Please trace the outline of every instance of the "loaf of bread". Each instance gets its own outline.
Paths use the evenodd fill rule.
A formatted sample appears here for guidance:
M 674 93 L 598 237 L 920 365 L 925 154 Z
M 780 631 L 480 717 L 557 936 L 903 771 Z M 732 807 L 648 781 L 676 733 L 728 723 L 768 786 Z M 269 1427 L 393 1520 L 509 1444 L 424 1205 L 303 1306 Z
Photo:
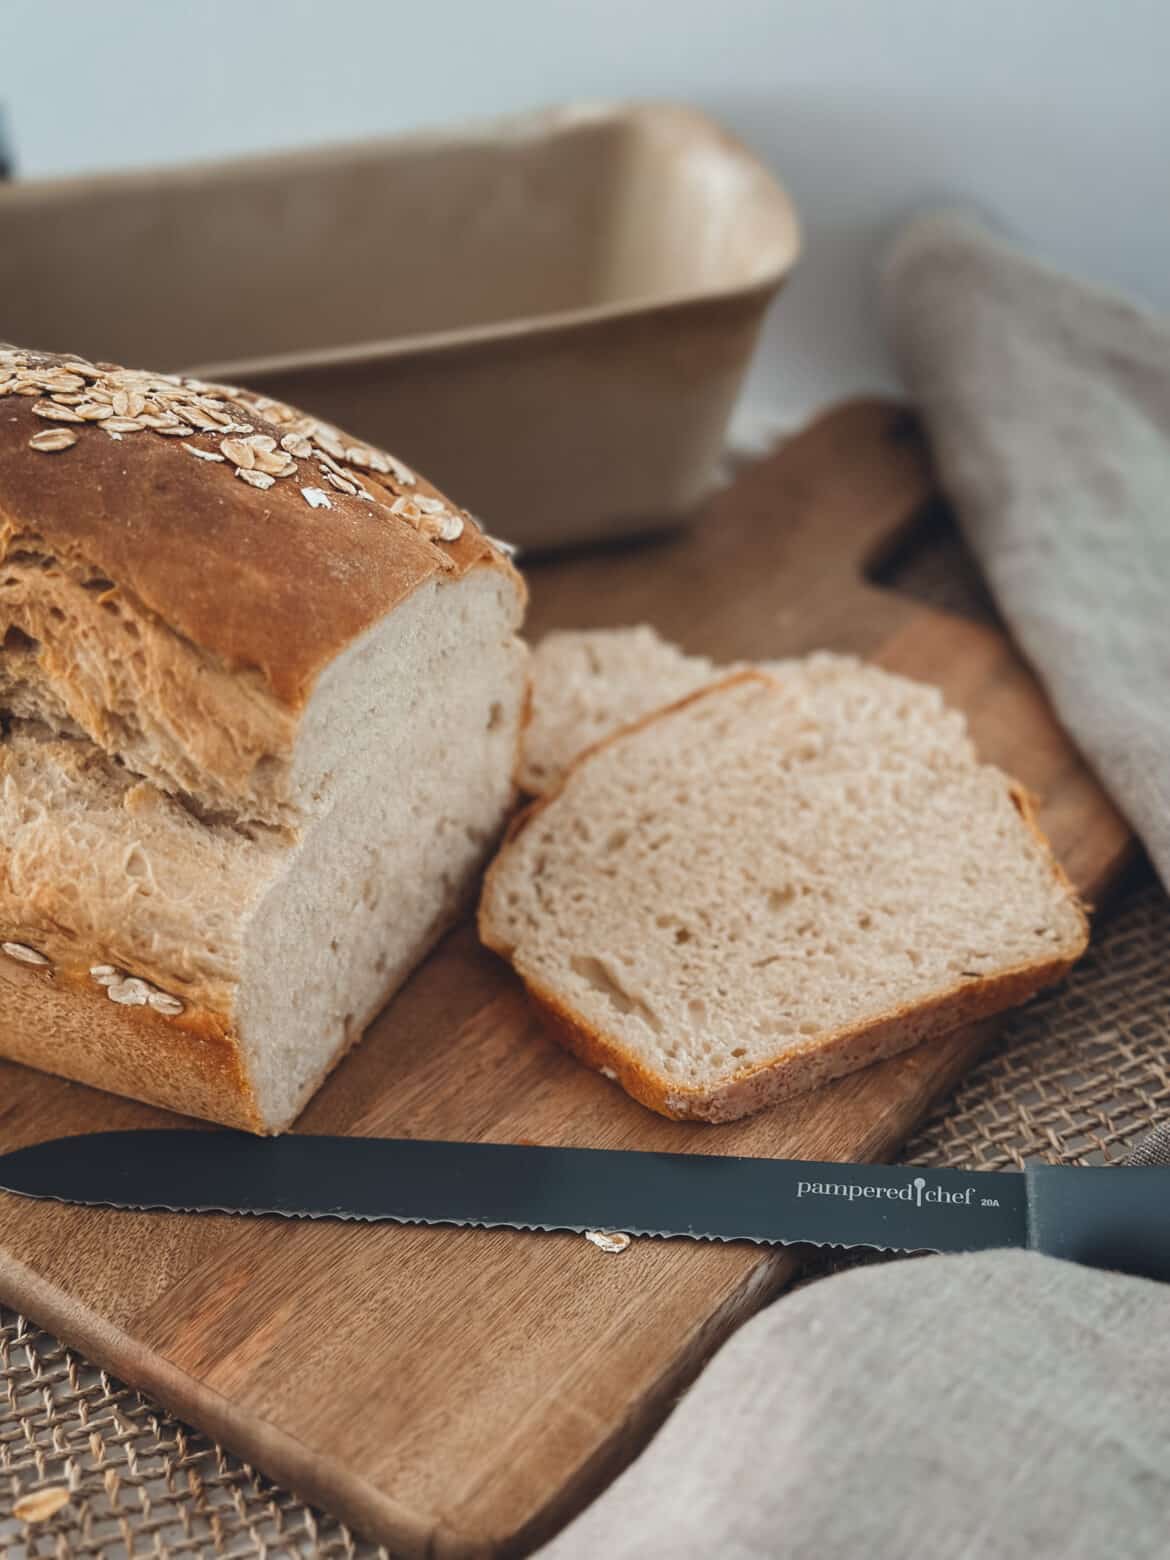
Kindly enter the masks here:
M 504 553 L 460 510 L 396 459 L 278 403 L 237 390 L 32 352 L 0 348 L 0 1056 L 194 1115 L 257 1131 L 281 1131 L 465 902 L 510 807 L 526 676 L 520 628 L 525 590 Z
M 840 656 L 818 655 L 768 673 L 748 670 L 732 674 L 586 751 L 558 787 L 519 816 L 485 881 L 478 920 L 483 941 L 510 960 L 557 1034 L 580 1058 L 665 1116 L 731 1120 L 1021 1000 L 1060 976 L 1082 952 L 1088 935 L 1083 911 L 1035 824 L 1027 795 L 1000 772 L 977 761 L 960 714 L 946 709 L 938 691 Z

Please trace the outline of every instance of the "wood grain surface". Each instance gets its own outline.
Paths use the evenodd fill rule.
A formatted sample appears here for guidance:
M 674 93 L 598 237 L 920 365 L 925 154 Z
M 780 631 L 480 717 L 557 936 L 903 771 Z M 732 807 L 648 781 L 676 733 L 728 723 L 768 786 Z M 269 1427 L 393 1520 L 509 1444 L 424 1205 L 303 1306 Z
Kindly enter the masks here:
M 524 1553 L 557 1528 L 635 1454 L 678 1392 L 731 1329 L 785 1285 L 796 1258 L 750 1245 L 638 1240 L 621 1256 L 605 1255 L 578 1236 L 119 1212 L 26 1202 L 0 1193 L 0 1296 L 279 1479 L 402 1552 L 436 1554 Z M 824 646 L 867 654 L 889 668 L 936 682 L 969 716 L 982 753 L 1014 773 L 1042 797 L 1042 821 L 1079 889 L 1094 899 L 1115 879 L 1131 848 L 1126 829 L 1056 722 L 1031 676 L 1001 635 L 872 587 L 864 575 L 933 493 L 933 475 L 911 418 L 897 406 L 866 400 L 834 410 L 725 493 L 705 528 L 668 538 L 533 563 L 531 630 L 649 621 L 690 650 L 726 659 L 781 656 Z M 662 1121 L 559 1051 L 528 1011 L 516 982 L 464 926 L 446 939 L 311 1105 L 297 1130 L 832 1159 L 886 1158 L 981 1050 L 988 1028 L 959 1032 L 747 1121 L 721 1127 Z M 174 1124 L 165 1113 L 0 1063 L 0 1149 L 80 1131 Z

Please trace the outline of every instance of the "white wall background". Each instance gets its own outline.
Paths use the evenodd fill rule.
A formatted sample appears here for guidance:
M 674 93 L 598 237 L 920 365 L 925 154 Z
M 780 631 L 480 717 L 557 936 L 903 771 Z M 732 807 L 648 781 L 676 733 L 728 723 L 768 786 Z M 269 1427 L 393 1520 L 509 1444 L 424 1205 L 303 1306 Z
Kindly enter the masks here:
M 580 97 L 674 97 L 692 100 L 738 131 L 785 179 L 802 213 L 808 242 L 801 270 L 773 316 L 751 383 L 752 403 L 794 417 L 832 395 L 894 382 L 874 309 L 873 266 L 883 239 L 904 213 L 939 199 L 972 201 L 1049 258 L 1121 287 L 1170 312 L 1170 4 L 1161 0 L 602 0 L 56 0 L 0 0 L 0 91 L 20 172 L 27 176 L 187 159 L 386 131 Z

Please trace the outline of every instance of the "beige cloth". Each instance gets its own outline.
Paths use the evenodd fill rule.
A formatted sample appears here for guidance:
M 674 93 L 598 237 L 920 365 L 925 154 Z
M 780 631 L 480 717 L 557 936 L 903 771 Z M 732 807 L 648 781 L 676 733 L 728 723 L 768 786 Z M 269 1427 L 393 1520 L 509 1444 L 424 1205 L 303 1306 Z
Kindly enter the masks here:
M 768 1556 L 815 1560 L 1164 1560 L 1170 1549 L 1170 1287 L 1085 1269 L 1026 1253 L 999 1252 L 967 1257 L 938 1257 L 854 1270 L 804 1288 L 749 1323 L 719 1354 L 647 1452 L 599 1501 L 542 1552 L 542 1560 L 755 1560 Z
M 1146 845 L 1165 885 L 1170 889 L 1170 324 L 1112 294 L 1060 275 L 1021 254 L 965 216 L 946 214 L 916 220 L 899 238 L 886 271 L 884 292 L 891 333 L 911 394 L 925 415 L 941 478 L 1007 622 L 1045 685 L 1062 720 Z

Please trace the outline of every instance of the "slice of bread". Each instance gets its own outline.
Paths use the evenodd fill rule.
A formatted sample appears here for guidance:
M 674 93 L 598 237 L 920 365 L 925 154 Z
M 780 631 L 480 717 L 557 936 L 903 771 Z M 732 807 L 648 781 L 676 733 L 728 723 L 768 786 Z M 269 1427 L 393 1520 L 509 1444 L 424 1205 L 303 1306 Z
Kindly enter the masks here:
M 509 959 L 568 1047 L 652 1108 L 671 1117 L 728 1121 L 1027 998 L 1068 970 L 1088 941 L 1085 914 L 1035 824 L 1027 794 L 1000 772 L 977 761 L 961 715 L 946 708 L 938 691 L 845 658 L 818 654 L 777 674 L 740 671 L 619 733 L 582 756 L 557 790 L 519 816 L 485 883 L 478 920 L 483 941 Z
M 584 750 L 651 711 L 682 698 L 721 675 L 707 657 L 689 656 L 645 625 L 608 630 L 560 631 L 547 635 L 532 654 L 530 715 L 524 732 L 518 783 L 529 795 L 542 795 L 558 785 L 571 762 Z

